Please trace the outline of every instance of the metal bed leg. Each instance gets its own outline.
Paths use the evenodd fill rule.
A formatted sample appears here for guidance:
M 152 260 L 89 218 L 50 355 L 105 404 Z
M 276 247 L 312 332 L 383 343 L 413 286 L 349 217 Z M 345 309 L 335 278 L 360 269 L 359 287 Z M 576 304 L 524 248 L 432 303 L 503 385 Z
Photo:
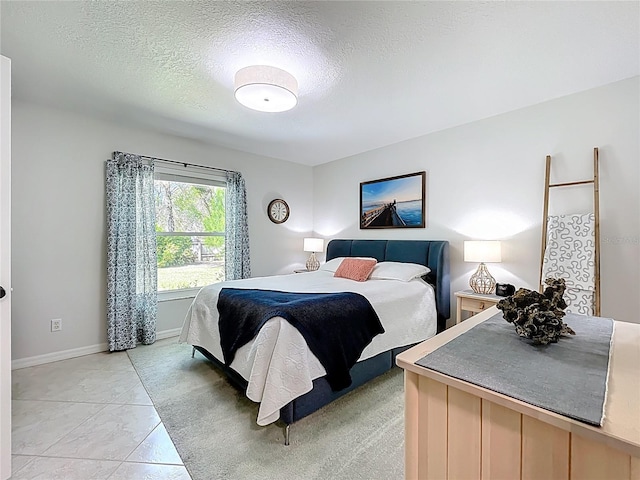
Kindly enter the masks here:
M 196 349 L 194 348 L 196 347 L 192 347 L 191 359 L 192 358 L 194 358 Z
M 284 430 L 285 440 L 284 444 L 285 446 L 289 446 L 290 444 L 289 440 L 290 436 L 290 424 L 286 424 Z

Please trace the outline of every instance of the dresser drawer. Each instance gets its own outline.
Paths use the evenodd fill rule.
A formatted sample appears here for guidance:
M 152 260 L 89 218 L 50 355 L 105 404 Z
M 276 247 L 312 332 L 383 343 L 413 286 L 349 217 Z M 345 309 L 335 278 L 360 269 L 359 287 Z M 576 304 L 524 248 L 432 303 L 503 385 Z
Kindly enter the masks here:
M 497 302 L 490 300 L 466 298 L 462 297 L 461 299 L 461 309 L 471 312 L 480 312 L 492 306 L 496 305 Z

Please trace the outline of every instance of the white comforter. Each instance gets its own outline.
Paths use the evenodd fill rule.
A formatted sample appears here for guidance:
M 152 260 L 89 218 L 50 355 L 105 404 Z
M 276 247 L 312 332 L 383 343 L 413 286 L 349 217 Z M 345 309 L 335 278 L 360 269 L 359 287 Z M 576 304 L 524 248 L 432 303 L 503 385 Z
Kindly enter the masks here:
M 437 320 L 434 293 L 432 287 L 420 279 L 404 282 L 393 280 L 371 280 L 360 282 L 334 277 L 332 272 L 317 271 L 306 273 L 256 278 L 218 283 L 203 287 L 194 300 L 187 313 L 179 341 L 203 347 L 223 363 L 218 324 L 217 300 L 219 291 L 223 288 L 267 289 L 294 292 L 356 292 L 366 297 L 376 311 L 385 330 L 384 334 L 376 336 L 362 354 L 359 360 L 364 360 L 390 349 L 419 342 L 436 334 Z M 279 410 L 292 400 L 312 390 L 312 381 L 325 375 L 325 370 L 313 353 L 309 350 L 302 335 L 282 317 L 274 317 L 268 321 L 253 340 L 238 350 L 231 365 L 248 383 L 247 398 L 260 403 L 257 421 L 258 425 L 267 425 L 279 419 Z

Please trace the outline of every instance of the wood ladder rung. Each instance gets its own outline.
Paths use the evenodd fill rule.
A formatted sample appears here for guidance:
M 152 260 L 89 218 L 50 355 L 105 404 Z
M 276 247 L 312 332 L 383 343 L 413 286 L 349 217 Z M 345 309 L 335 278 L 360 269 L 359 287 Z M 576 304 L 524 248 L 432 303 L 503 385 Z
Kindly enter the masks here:
M 586 181 L 566 182 L 567 183 L 550 184 L 549 187 L 558 187 L 569 186 L 585 184 L 592 184 L 596 181 L 592 180 L 584 180 Z

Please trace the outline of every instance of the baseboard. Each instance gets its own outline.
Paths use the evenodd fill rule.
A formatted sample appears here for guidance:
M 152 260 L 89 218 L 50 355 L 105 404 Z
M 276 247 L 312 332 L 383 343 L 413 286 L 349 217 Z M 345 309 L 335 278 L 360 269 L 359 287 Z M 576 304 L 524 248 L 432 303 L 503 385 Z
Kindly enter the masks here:
M 181 331 L 181 328 L 174 328 L 176 329 L 171 329 L 162 331 L 156 333 L 156 339 L 159 340 L 167 338 L 179 336 Z
M 103 352 L 108 350 L 108 343 L 103 343 L 94 345 L 45 354 L 13 360 L 11 366 L 12 370 L 40 365 L 44 364 L 77 357 L 92 354 Z
M 13 370 L 35 366 L 73 358 L 103 352 L 108 351 L 108 343 L 103 343 L 94 345 L 45 354 L 13 360 L 11 364 L 11 369 Z M 178 336 L 182 328 L 176 328 L 155 333 L 157 340 Z

